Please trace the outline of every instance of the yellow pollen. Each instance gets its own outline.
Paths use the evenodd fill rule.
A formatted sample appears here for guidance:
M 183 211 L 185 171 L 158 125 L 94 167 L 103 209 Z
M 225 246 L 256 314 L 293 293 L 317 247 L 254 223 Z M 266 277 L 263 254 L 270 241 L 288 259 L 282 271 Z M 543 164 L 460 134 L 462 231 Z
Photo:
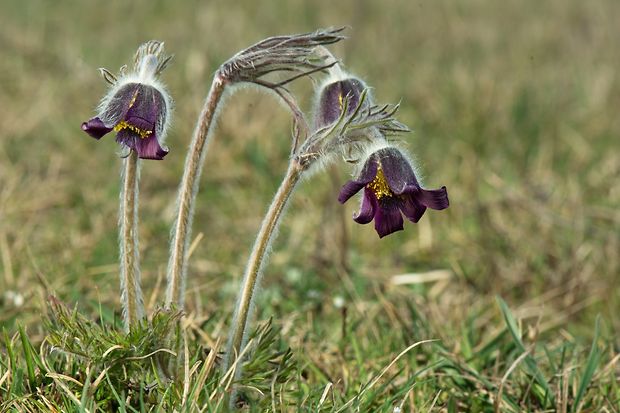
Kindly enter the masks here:
M 121 121 L 113 128 L 114 132 L 120 132 L 121 130 L 128 129 L 134 132 L 139 135 L 141 139 L 147 138 L 151 133 L 152 135 L 152 131 L 146 130 L 141 129 L 133 125 L 132 125 L 125 121 Z
M 339 108 L 342 112 L 343 109 L 344 99 L 342 94 L 340 93 L 338 96 Z
M 379 164 L 375 178 L 371 182 L 366 185 L 367 188 L 373 191 L 379 201 L 381 199 L 384 197 L 393 197 L 394 195 L 390 188 L 385 176 L 380 165 Z

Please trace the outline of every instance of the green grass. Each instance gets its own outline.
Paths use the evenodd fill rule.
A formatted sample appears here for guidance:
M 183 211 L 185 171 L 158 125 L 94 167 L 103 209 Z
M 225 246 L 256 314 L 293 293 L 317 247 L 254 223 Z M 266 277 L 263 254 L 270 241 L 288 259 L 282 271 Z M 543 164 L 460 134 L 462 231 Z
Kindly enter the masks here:
M 253 352 L 239 384 L 249 411 L 394 411 L 571 412 L 620 411 L 619 365 L 620 183 L 620 98 L 619 3 L 615 1 L 408 1 L 282 2 L 174 2 L 153 1 L 89 3 L 6 0 L 0 4 L 0 352 L 0 411 L 224 411 L 231 384 L 218 368 L 240 276 L 260 221 L 285 169 L 291 123 L 285 111 L 267 95 L 245 89 L 228 99 L 206 161 L 193 234 L 203 236 L 191 257 L 186 316 L 177 328 L 177 316 L 156 312 L 163 299 L 167 247 L 175 194 L 195 118 L 216 67 L 238 50 L 267 36 L 347 24 L 349 39 L 333 48 L 351 71 L 367 80 L 379 102 L 401 102 L 400 119 L 415 131 L 403 139 L 414 154 L 427 187 L 448 187 L 451 205 L 447 211 L 429 211 L 418 225 L 406 224 L 405 230 L 380 241 L 370 226 L 355 225 L 350 218 L 357 205 L 339 206 L 335 197 L 347 177 L 346 167 L 335 167 L 300 186 L 276 240 L 257 305 Z M 150 38 L 163 39 L 176 60 L 163 76 L 177 104 L 165 162 L 144 162 L 140 206 L 143 282 L 152 323 L 131 336 L 122 335 L 118 290 L 116 224 L 120 164 L 112 138 L 96 142 L 79 131 L 79 124 L 90 116 L 105 87 L 96 70 L 100 65 L 114 70 L 130 59 L 137 45 Z M 302 80 L 293 87 L 306 109 L 311 109 L 312 82 Z

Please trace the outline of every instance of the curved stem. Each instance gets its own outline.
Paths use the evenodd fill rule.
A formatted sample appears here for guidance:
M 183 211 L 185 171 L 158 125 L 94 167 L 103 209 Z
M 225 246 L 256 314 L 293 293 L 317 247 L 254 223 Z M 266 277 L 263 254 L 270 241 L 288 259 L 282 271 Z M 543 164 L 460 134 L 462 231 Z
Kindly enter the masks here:
M 144 317 L 143 298 L 140 283 L 139 249 L 138 242 L 138 192 L 139 172 L 138 157 L 136 152 L 132 150 L 124 160 L 124 166 L 122 174 L 122 186 L 120 200 L 119 229 L 121 298 L 126 332 Z
M 182 180 L 180 184 L 177 202 L 177 210 L 176 221 L 172 229 L 170 253 L 167 274 L 166 309 L 174 305 L 179 309 L 183 308 L 189 244 L 190 239 L 195 201 L 198 190 L 200 177 L 209 140 L 214 124 L 217 108 L 226 85 L 225 79 L 218 72 L 215 76 L 211 87 L 196 125 L 186 160 Z
M 229 336 L 229 341 L 225 358 L 224 371 L 228 370 L 241 350 L 247 338 L 248 325 L 258 285 L 259 285 L 264 262 L 286 206 L 301 176 L 303 169 L 297 160 L 292 160 L 285 176 L 263 220 L 252 250 L 245 272 L 241 287 Z M 240 367 L 237 367 L 237 375 L 240 374 Z

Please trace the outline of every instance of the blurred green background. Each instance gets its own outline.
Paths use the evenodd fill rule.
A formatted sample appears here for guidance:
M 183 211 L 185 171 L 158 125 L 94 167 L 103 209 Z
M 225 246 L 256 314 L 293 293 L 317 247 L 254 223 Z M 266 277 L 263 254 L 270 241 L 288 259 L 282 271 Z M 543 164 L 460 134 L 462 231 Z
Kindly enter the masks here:
M 331 48 L 349 70 L 372 86 L 378 102 L 401 102 L 400 119 L 415 131 L 402 139 L 414 155 L 427 187 L 447 186 L 452 206 L 444 212 L 428 211 L 420 223 L 380 241 L 372 227 L 352 223 L 356 201 L 341 207 L 336 200 L 340 185 L 348 178 L 346 166 L 337 166 L 301 185 L 287 214 L 266 272 L 258 319 L 272 315 L 283 324 L 310 302 L 319 303 L 327 314 L 339 312 L 332 300 L 338 296 L 360 308 L 380 292 L 402 295 L 419 305 L 437 325 L 445 327 L 447 343 L 452 340 L 449 326 L 458 326 L 472 316 L 483 324 L 496 293 L 505 298 L 520 318 L 540 324 L 542 332 L 551 330 L 590 339 L 595 314 L 602 312 L 609 337 L 620 331 L 618 282 L 620 273 L 620 76 L 620 2 L 615 0 L 585 1 L 572 0 L 368 1 L 257 2 L 205 1 L 85 1 L 1 0 L 0 15 L 0 324 L 12 331 L 16 322 L 27 324 L 32 335 L 44 334 L 40 324 L 46 294 L 51 292 L 88 314 L 119 312 L 116 227 L 120 163 L 117 146 L 109 136 L 97 142 L 80 131 L 80 123 L 90 117 L 107 86 L 95 69 L 103 66 L 113 71 L 131 60 L 136 47 L 145 40 L 159 39 L 176 58 L 163 77 L 175 101 L 174 121 L 167 142 L 171 152 L 163 162 L 143 162 L 140 205 L 144 289 L 151 309 L 163 300 L 162 285 L 176 190 L 194 123 L 216 67 L 240 49 L 271 35 L 311 31 L 319 27 L 348 25 L 347 40 Z M 230 316 L 237 284 L 263 214 L 286 167 L 291 122 L 283 107 L 261 91 L 246 88 L 227 100 L 206 161 L 193 234 L 203 236 L 191 259 L 187 308 L 198 321 L 219 313 L 223 320 Z M 440 270 L 439 281 L 394 286 L 392 275 Z M 292 86 L 306 110 L 312 109 L 313 82 L 305 79 Z M 290 336 L 303 335 L 303 322 L 289 330 Z M 222 335 L 221 326 L 208 334 Z

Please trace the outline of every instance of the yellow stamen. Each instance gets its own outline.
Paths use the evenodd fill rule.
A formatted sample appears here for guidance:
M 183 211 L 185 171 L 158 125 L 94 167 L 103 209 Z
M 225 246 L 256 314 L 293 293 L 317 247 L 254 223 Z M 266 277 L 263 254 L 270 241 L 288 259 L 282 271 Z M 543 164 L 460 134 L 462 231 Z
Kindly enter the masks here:
M 344 99 L 342 94 L 340 92 L 338 96 L 339 108 L 341 112 L 343 109 L 344 103 Z
M 380 165 L 379 164 L 375 178 L 371 182 L 367 184 L 367 188 L 373 191 L 378 200 L 384 197 L 392 197 L 395 195 L 391 190 L 384 174 Z
M 139 135 L 141 139 L 147 138 L 151 133 L 152 135 L 152 131 L 141 129 L 135 126 L 130 124 L 126 121 L 120 121 L 114 128 L 114 132 L 120 132 L 121 130 L 128 129 L 134 132 Z

